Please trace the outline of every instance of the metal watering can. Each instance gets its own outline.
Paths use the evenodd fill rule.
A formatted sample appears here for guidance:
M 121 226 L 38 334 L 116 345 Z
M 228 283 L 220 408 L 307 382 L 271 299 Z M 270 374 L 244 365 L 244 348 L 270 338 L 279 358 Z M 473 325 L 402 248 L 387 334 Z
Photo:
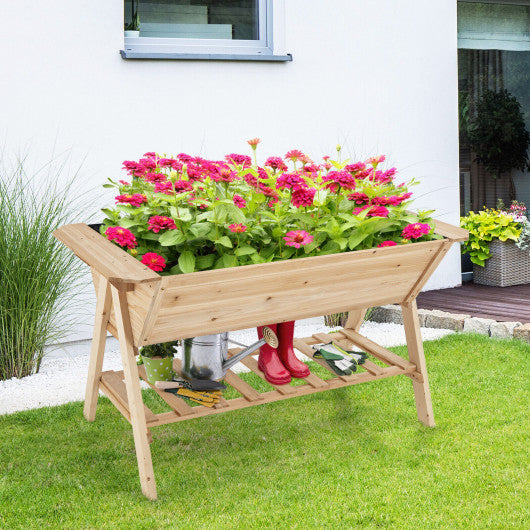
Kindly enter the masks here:
M 276 334 L 268 327 L 263 327 L 263 338 L 230 358 L 228 358 L 228 341 L 242 346 L 246 346 L 235 341 L 229 340 L 227 332 L 190 338 L 184 340 L 184 348 L 182 374 L 189 379 L 200 379 L 217 380 L 223 378 L 228 370 L 244 358 L 257 350 L 263 345 L 268 344 L 275 349 L 278 345 L 278 340 Z

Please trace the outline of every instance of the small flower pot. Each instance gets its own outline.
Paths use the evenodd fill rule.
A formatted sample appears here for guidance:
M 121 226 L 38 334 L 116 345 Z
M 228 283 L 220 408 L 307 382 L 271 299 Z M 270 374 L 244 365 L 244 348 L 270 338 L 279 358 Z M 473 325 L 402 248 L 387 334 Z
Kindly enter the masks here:
M 142 356 L 142 360 L 145 367 L 148 382 L 153 385 L 157 381 L 171 381 L 174 375 L 173 366 L 173 358 L 169 357 L 165 358 L 158 357 L 150 358 Z

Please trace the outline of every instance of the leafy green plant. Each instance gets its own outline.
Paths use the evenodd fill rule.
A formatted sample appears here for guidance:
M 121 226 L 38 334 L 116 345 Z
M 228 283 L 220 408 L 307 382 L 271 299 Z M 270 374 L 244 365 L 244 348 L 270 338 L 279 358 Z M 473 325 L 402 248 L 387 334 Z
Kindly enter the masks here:
M 517 242 L 521 233 L 521 224 L 508 214 L 492 209 L 488 209 L 476 213 L 471 211 L 467 216 L 461 218 L 461 226 L 469 231 L 469 239 L 463 243 L 462 252 L 469 254 L 473 263 L 480 266 L 484 266 L 486 260 L 490 258 L 489 242 L 495 239 L 502 241 L 512 240 Z
M 514 168 L 525 171 L 529 165 L 528 151 L 530 144 L 530 134 L 526 129 L 521 107 L 516 98 L 506 90 L 498 92 L 486 90 L 477 104 L 475 118 L 470 119 L 469 129 L 468 133 L 471 147 L 475 151 L 478 161 L 497 177 L 502 173 Z
M 72 220 L 74 206 L 68 197 L 69 186 L 61 188 L 58 183 L 58 176 L 64 169 L 64 164 L 58 167 L 52 163 L 47 165 L 48 177 L 39 172 L 33 177 L 27 176 L 24 160 L 18 162 L 14 169 L 8 169 L 8 162 L 0 161 L 0 380 L 26 376 L 38 371 L 44 354 L 45 346 L 58 342 L 68 329 L 72 312 L 67 292 L 80 286 L 80 261 L 52 236 L 52 232 L 60 226 Z
M 106 187 L 117 188 L 116 207 L 102 210 L 106 216 L 100 232 L 153 270 L 165 274 L 176 274 L 335 253 L 438 239 L 429 212 L 412 213 L 408 210 L 411 194 L 404 183 L 394 184 L 396 168 L 380 169 L 384 156 L 371 158 L 364 162 L 334 161 L 325 156 L 323 163 L 315 163 L 299 150 L 291 150 L 283 158 L 270 156 L 260 168 L 248 155 L 227 154 L 224 161 L 214 161 L 182 154 L 174 158 L 147 152 L 140 161 L 125 161 L 124 166 L 131 178 L 131 182 L 110 180 Z M 253 150 L 260 140 L 254 138 Z
M 140 353 L 142 357 L 151 358 L 157 357 L 166 358 L 174 357 L 175 353 L 175 349 L 178 345 L 180 341 L 173 341 L 171 342 L 161 343 L 145 346 L 140 349 Z

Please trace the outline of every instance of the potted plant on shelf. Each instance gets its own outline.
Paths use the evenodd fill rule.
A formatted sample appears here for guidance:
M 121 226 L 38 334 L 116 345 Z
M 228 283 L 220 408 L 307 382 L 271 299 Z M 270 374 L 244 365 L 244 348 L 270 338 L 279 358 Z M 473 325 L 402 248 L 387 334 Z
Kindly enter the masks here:
M 138 7 L 139 0 L 131 0 L 130 4 L 131 6 L 131 18 L 130 22 L 124 24 L 124 33 L 126 38 L 134 37 L 135 38 L 139 37 L 140 31 L 140 21 Z
M 526 207 L 521 203 L 514 201 L 509 210 L 497 209 L 486 209 L 477 213 L 471 212 L 461 219 L 461 226 L 469 231 L 469 240 L 463 243 L 462 251 L 470 256 L 473 266 L 473 281 L 479 284 L 502 287 L 519 284 L 530 283 L 530 223 L 526 216 Z
M 144 364 L 148 382 L 154 385 L 156 381 L 169 381 L 174 377 L 173 362 L 175 351 L 178 341 L 161 343 L 145 346 L 140 349 L 140 353 L 139 364 Z

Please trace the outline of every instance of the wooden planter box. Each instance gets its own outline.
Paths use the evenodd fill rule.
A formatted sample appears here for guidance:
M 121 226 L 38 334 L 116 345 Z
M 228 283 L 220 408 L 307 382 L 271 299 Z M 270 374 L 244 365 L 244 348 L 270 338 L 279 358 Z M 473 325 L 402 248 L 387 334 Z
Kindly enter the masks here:
M 491 256 L 485 263 L 484 268 L 473 264 L 473 282 L 478 284 L 503 287 L 530 283 L 530 252 L 527 250 L 522 250 L 517 247 L 513 241 L 509 241 L 503 242 L 499 240 L 492 240 L 489 245 Z
M 412 379 L 419 421 L 434 426 L 431 402 L 415 299 L 454 241 L 467 240 L 467 231 L 438 221 L 436 231 L 446 238 L 441 240 L 255 265 L 161 277 L 84 224 L 68 225 L 57 230 L 54 234 L 91 268 L 97 295 L 96 314 L 84 411 L 86 419 L 94 422 L 99 389 L 103 391 L 132 425 L 143 493 L 150 499 L 156 499 L 156 489 L 149 444 L 151 427 L 397 375 L 406 375 Z M 229 370 L 224 381 L 238 391 L 243 397 L 222 401 L 213 408 L 191 407 L 173 394 L 154 389 L 169 406 L 169 411 L 156 415 L 142 403 L 139 378 L 146 379 L 143 367 L 138 367 L 135 361 L 139 346 L 345 311 L 351 312 L 345 327 L 338 335 L 319 334 L 295 341 L 295 348 L 312 358 L 312 344 L 334 340 L 349 349 L 353 344 L 386 364 L 383 368 L 369 360 L 363 365 L 364 370 L 349 376 L 334 376 L 326 381 L 311 373 L 302 386 L 281 385 L 266 393 L 260 393 Z M 358 334 L 366 308 L 395 303 L 402 305 L 409 355 L 408 361 Z M 119 339 L 124 372 L 101 372 L 107 330 Z M 247 357 L 242 363 L 264 379 L 253 357 Z M 181 369 L 177 359 L 175 369 Z M 241 349 L 233 348 L 232 355 Z

